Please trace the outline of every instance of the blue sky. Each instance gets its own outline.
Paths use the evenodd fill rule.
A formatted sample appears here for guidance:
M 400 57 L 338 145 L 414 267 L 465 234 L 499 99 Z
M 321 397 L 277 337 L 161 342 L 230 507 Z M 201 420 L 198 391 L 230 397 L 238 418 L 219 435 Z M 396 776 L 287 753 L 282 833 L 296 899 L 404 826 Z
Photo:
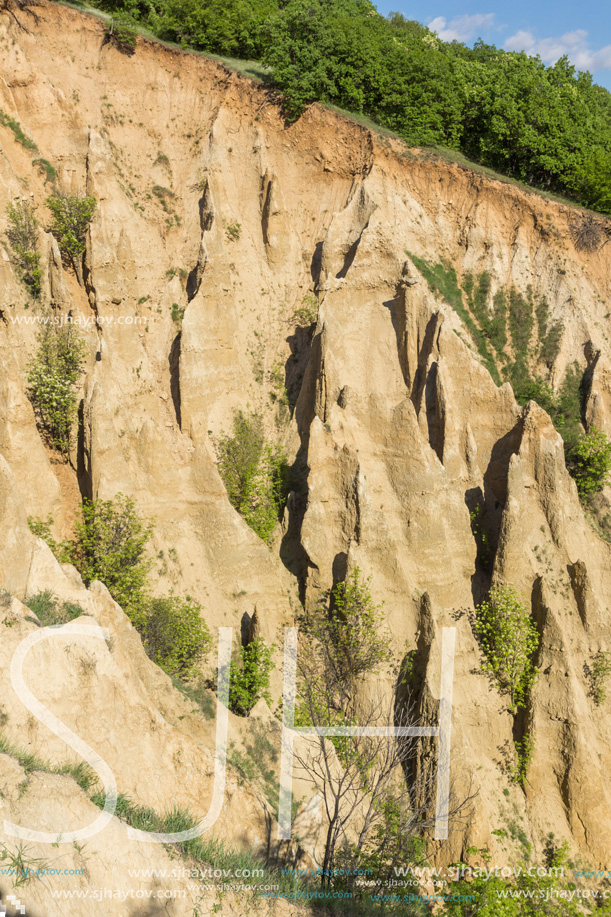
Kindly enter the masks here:
M 540 55 L 545 62 L 551 64 L 565 53 L 578 69 L 592 71 L 596 82 L 611 90 L 611 0 L 593 0 L 589 3 L 577 3 L 563 0 L 465 0 L 461 3 L 444 0 L 378 0 L 376 6 L 381 13 L 386 14 L 392 10 L 400 11 L 407 19 L 414 19 L 428 25 L 446 40 L 456 39 L 470 44 L 478 37 L 508 50 L 521 50 Z

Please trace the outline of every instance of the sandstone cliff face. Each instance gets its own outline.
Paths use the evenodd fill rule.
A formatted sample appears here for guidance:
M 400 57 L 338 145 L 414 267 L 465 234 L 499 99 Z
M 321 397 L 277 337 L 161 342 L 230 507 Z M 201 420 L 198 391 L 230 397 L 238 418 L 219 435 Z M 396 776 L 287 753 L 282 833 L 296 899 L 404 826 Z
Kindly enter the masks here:
M 0 128 L 0 210 L 17 197 L 32 200 L 43 214 L 46 172 L 34 160 L 49 160 L 59 187 L 96 196 L 99 208 L 88 233 L 83 286 L 63 265 L 50 234 L 41 237 L 47 297 L 87 321 L 88 364 L 82 392 L 82 430 L 69 466 L 59 465 L 41 441 L 23 379 L 28 357 L 34 352 L 35 327 L 17 322 L 28 310 L 6 248 L 0 261 L 0 583 L 15 596 L 18 628 L 7 632 L 2 658 L 9 659 L 14 637 L 29 625 L 17 600 L 49 587 L 65 598 L 74 589 L 95 618 L 118 629 L 116 658 L 100 647 L 95 662 L 105 673 L 98 686 L 92 677 L 80 710 L 71 709 L 68 671 L 43 686 L 73 730 L 100 744 L 103 735 L 121 789 L 151 806 L 155 798 L 173 800 L 178 780 L 181 800 L 198 811 L 207 808 L 213 739 L 192 717 L 178 721 L 179 698 L 143 657 L 137 637 L 101 588 L 86 594 L 27 531 L 26 515 L 53 516 L 57 535 L 68 534 L 80 496 L 108 499 L 123 491 L 156 521 L 155 548 L 177 552 L 156 583 L 161 590 L 179 586 L 203 604 L 208 624 L 234 626 L 256 606 L 266 640 L 280 646 L 299 597 L 309 602 L 358 564 L 383 602 L 397 660 L 417 645 L 424 594 L 430 606 L 436 642 L 443 625 L 457 627 L 452 767 L 479 790 L 467 831 L 453 834 L 443 854 L 450 861 L 471 845 L 503 845 L 491 832 L 519 822 L 539 853 L 548 832 L 567 839 L 585 860 L 607 862 L 611 851 L 606 802 L 611 794 L 609 710 L 593 706 L 584 669 L 597 651 L 609 649 L 610 546 L 593 528 L 565 467 L 562 442 L 546 414 L 533 403 L 522 409 L 508 384 L 497 386 L 465 326 L 447 301 L 432 292 L 416 263 L 453 265 L 459 278 L 486 272 L 494 293 L 511 289 L 546 302 L 548 326 L 561 323 L 551 380 L 558 386 L 574 362 L 590 381 L 584 421 L 611 433 L 611 370 L 608 361 L 610 248 L 590 255 L 575 251 L 570 227 L 576 216 L 567 207 L 451 163 L 435 161 L 316 107 L 289 127 L 262 88 L 211 61 L 140 40 L 133 58 L 103 43 L 98 19 L 43 3 L 35 31 L 22 32 L 10 17 L 0 17 L 0 107 L 36 142 L 38 154 L 17 144 L 9 128 Z M 524 790 L 509 782 L 504 761 L 520 728 L 482 672 L 469 614 L 493 580 L 513 583 L 531 601 L 541 638 L 539 671 L 527 722 L 536 747 Z M 301 472 L 271 551 L 232 509 L 216 468 L 214 439 L 229 429 L 235 408 L 263 410 L 269 435 L 281 441 Z M 495 562 L 488 573 L 479 569 L 469 510 L 485 505 Z M 422 713 L 436 720 L 440 651 L 430 651 Z M 270 400 L 270 370 L 280 361 L 293 413 L 290 419 Z M 305 295 L 317 295 L 319 317 L 312 337 L 293 318 Z M 27 715 L 7 689 L 3 700 L 13 738 L 23 737 Z M 118 726 L 102 694 L 122 689 L 134 709 Z M 61 743 L 40 730 L 27 739 L 48 754 L 61 756 Z M 227 838 L 243 831 L 243 819 L 228 808 L 221 830 Z M 42 655 L 31 673 L 45 683 Z M 251 840 L 261 828 L 253 807 Z M 198 776 L 184 788 L 185 767 Z M 274 692 L 279 696 L 281 671 L 275 673 Z

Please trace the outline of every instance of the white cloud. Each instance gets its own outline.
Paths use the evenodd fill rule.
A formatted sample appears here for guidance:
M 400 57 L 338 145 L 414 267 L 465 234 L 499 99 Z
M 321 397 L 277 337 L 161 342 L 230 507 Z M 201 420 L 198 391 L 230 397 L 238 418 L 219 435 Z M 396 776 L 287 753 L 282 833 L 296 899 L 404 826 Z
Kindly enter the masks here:
M 506 40 L 504 47 L 507 51 L 524 51 L 530 55 L 539 55 L 546 64 L 553 64 L 561 57 L 566 55 L 574 66 L 580 70 L 599 71 L 611 69 L 611 44 L 596 51 L 590 48 L 588 41 L 588 34 L 585 30 L 579 29 L 565 34 L 561 36 L 542 39 L 536 39 L 532 32 L 521 30 Z
M 484 14 L 466 15 L 455 17 L 449 22 L 443 17 L 437 17 L 428 24 L 429 29 L 436 33 L 442 41 L 453 41 L 466 42 L 480 35 L 481 31 L 493 28 L 495 13 Z

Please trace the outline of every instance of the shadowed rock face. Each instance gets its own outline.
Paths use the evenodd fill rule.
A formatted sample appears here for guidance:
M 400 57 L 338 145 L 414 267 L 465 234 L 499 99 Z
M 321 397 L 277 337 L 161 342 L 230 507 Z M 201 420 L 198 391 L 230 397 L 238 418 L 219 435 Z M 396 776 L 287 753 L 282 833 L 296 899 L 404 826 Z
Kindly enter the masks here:
M 535 402 L 520 408 L 508 383 L 497 387 L 470 331 L 448 299 L 434 292 L 421 265 L 454 267 L 457 285 L 486 276 L 485 314 L 493 317 L 495 296 L 515 290 L 534 308 L 524 359 L 557 388 L 573 363 L 586 377 L 583 421 L 611 433 L 609 248 L 584 255 L 573 248 L 569 208 L 445 161 L 431 161 L 315 106 L 289 128 L 264 90 L 208 60 L 140 40 L 132 58 L 103 43 L 99 20 L 42 2 L 36 34 L 21 31 L 10 17 L 0 16 L 0 105 L 37 144 L 37 154 L 18 144 L 9 128 L 0 127 L 0 211 L 18 197 L 33 201 L 45 228 L 46 160 L 56 168 L 59 189 L 96 196 L 99 205 L 88 235 L 82 285 L 62 261 L 52 236 L 42 231 L 43 297 L 82 322 L 89 353 L 81 393 L 81 427 L 69 465 L 58 463 L 40 437 L 26 392 L 25 368 L 35 346 L 35 327 L 15 320 L 34 315 L 4 244 L 0 260 L 0 582 L 20 600 L 44 587 L 66 597 L 70 582 L 27 529 L 26 516 L 54 517 L 56 536 L 68 536 L 81 495 L 108 499 L 123 491 L 156 523 L 155 550 L 175 548 L 177 560 L 155 574 L 154 588 L 190 594 L 203 605 L 211 628 L 231 624 L 238 640 L 242 620 L 257 608 L 258 634 L 279 647 L 272 693 L 280 698 L 282 628 L 292 623 L 297 596 L 310 603 L 357 565 L 372 578 L 372 591 L 384 608 L 397 662 L 417 646 L 422 678 L 421 714 L 436 721 L 443 626 L 457 627 L 453 725 L 453 774 L 479 791 L 467 830 L 453 834 L 442 856 L 455 861 L 468 846 L 488 847 L 501 863 L 515 848 L 490 833 L 518 817 L 538 854 L 550 830 L 593 863 L 608 863 L 611 853 L 607 813 L 611 747 L 608 709 L 593 706 L 585 669 L 599 650 L 609 650 L 610 549 L 585 515 L 564 462 L 562 439 Z M 231 507 L 215 464 L 215 439 L 230 428 L 235 408 L 261 410 L 269 437 L 281 442 L 294 464 L 293 491 L 270 550 Z M 541 637 L 538 680 L 519 722 L 480 669 L 481 657 L 471 629 L 471 613 L 493 581 L 512 583 L 530 603 Z M 145 713 L 128 728 L 154 765 L 145 786 L 134 778 L 141 766 L 116 755 L 117 779 L 147 805 L 173 801 L 185 762 L 169 762 Z M 526 728 L 536 739 L 525 790 L 509 782 L 506 757 Z M 478 504 L 485 512 L 492 554 L 484 570 L 469 516 Z M 212 756 L 212 734 L 180 726 L 191 753 Z M 488 346 L 498 370 L 516 358 L 520 316 L 504 350 Z M 294 318 L 306 295 L 316 297 L 319 317 L 309 333 Z M 15 741 L 28 716 L 14 698 L 6 708 Z M 541 346 L 545 329 L 562 327 L 547 368 Z M 88 693 L 109 742 L 120 728 Z M 144 685 L 141 704 L 151 691 L 151 718 L 169 719 L 151 685 Z M 293 411 L 279 408 L 278 367 Z M 253 837 L 266 821 L 252 806 Z M 223 836 L 240 839 L 226 818 Z M 106 609 L 109 598 L 97 595 L 90 602 Z M 36 740 L 44 750 L 48 739 L 42 728 Z M 534 311 L 545 300 L 545 321 Z

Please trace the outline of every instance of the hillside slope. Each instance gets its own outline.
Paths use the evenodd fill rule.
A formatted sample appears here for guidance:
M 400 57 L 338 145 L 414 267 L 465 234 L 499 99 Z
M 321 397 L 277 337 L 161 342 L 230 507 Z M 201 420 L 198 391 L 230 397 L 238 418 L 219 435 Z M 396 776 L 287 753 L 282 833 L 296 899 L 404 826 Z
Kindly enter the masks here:
M 0 126 L 0 214 L 12 200 L 32 200 L 44 225 L 52 165 L 58 189 L 95 196 L 99 204 L 87 238 L 83 283 L 64 265 L 50 233 L 41 234 L 44 296 L 62 312 L 86 320 L 87 365 L 81 396 L 80 431 L 67 464 L 43 444 L 26 391 L 25 370 L 35 345 L 34 313 L 2 241 L 0 321 L 0 585 L 21 600 L 41 590 L 40 563 L 47 571 L 42 585 L 69 599 L 68 588 L 46 548 L 26 531 L 25 516 L 53 517 L 56 537 L 68 536 L 82 497 L 109 499 L 122 491 L 155 523 L 154 550 L 177 553 L 156 575 L 155 588 L 187 592 L 203 605 L 211 629 L 230 624 L 235 636 L 256 607 L 265 639 L 278 645 L 273 704 L 280 700 L 283 627 L 293 624 L 299 601 L 311 602 L 356 566 L 372 577 L 372 592 L 383 605 L 397 661 L 427 634 L 419 701 L 422 717 L 436 723 L 442 626 L 457 627 L 452 740 L 452 771 L 462 787 L 471 780 L 478 793 L 468 826 L 451 834 L 440 858 L 455 861 L 471 846 L 490 848 L 495 863 L 518 854 L 522 837 L 541 855 L 549 831 L 590 864 L 606 864 L 611 854 L 607 807 L 611 803 L 609 710 L 590 699 L 587 669 L 597 652 L 610 649 L 608 621 L 611 547 L 604 524 L 609 495 L 599 497 L 599 523 L 584 511 L 565 465 L 562 438 L 536 402 L 520 407 L 507 379 L 547 380 L 559 392 L 566 378 L 583 393 L 582 421 L 611 433 L 610 304 L 611 247 L 578 251 L 573 240 L 583 214 L 450 163 L 432 160 L 315 106 L 288 126 L 266 90 L 205 58 L 141 40 L 131 58 L 104 44 L 101 21 L 43 1 L 25 32 L 6 14 L 0 16 L 0 108 L 38 148 L 26 148 L 9 125 Z M 292 490 L 271 550 L 231 507 L 216 465 L 215 441 L 231 427 L 234 410 L 249 407 L 264 413 L 266 429 L 294 461 Z M 512 583 L 530 602 L 540 636 L 539 675 L 526 713 L 515 716 L 481 669 L 481 656 L 470 621 L 491 582 Z M 120 788 L 142 803 L 164 809 L 191 772 L 185 758 L 163 754 L 165 738 L 142 718 L 121 733 L 132 744 L 112 761 Z M 26 710 L 15 699 L 4 702 L 12 741 L 58 755 L 41 726 L 28 735 Z M 535 748 L 524 789 L 509 780 L 514 738 L 532 734 Z M 90 734 L 113 737 L 114 721 L 92 692 L 79 695 L 104 728 Z M 483 565 L 470 514 L 485 517 L 492 556 Z M 212 739 L 193 731 L 183 740 L 203 754 L 211 768 Z M 312 334 L 295 317 L 305 299 L 319 308 Z M 180 797 L 206 812 L 205 780 Z M 485 332 L 487 320 L 501 316 L 505 339 Z M 227 815 L 222 834 L 237 840 L 243 829 Z M 137 766 L 132 753 L 148 749 Z M 147 780 L 137 779 L 152 760 Z

